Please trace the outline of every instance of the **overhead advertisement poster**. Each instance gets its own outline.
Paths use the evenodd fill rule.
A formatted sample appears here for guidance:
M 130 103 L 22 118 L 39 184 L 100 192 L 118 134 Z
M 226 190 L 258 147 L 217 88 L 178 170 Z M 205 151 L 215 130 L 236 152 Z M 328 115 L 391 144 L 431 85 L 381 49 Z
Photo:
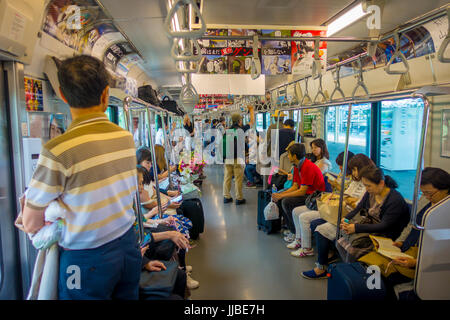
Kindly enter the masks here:
M 300 75 L 305 76 L 311 74 L 312 66 L 315 58 L 314 55 L 314 41 L 292 41 L 292 74 Z M 292 37 L 300 37 L 305 36 L 309 37 L 318 36 L 326 36 L 326 30 L 292 30 L 291 33 Z M 320 42 L 319 50 L 319 54 L 320 58 L 323 68 L 326 68 L 327 56 L 327 42 Z
M 291 41 L 275 40 L 265 40 L 261 41 L 262 51 L 262 74 L 268 75 L 291 74 Z M 285 37 L 291 36 L 291 30 L 261 30 L 262 36 Z

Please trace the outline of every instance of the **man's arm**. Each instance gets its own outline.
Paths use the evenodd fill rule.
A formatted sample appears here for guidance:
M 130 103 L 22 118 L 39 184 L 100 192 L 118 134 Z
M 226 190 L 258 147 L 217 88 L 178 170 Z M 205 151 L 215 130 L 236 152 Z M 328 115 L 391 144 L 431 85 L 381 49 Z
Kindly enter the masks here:
M 40 230 L 44 225 L 45 223 L 45 209 L 38 210 L 25 206 L 22 213 L 23 215 L 23 224 L 25 232 L 28 233 L 33 234 Z
M 292 197 L 298 197 L 306 195 L 306 193 L 309 187 L 305 185 L 302 185 L 299 189 L 289 192 L 287 192 L 291 189 L 287 190 L 283 195 L 283 198 Z

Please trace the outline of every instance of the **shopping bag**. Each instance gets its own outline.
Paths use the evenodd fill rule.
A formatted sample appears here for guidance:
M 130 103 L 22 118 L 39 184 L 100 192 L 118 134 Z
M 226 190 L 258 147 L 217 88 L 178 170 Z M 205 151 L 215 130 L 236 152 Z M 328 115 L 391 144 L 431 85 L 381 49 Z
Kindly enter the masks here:
M 279 218 L 279 211 L 278 207 L 276 203 L 272 201 L 271 200 L 267 206 L 266 206 L 264 210 L 264 214 L 265 220 L 275 220 Z

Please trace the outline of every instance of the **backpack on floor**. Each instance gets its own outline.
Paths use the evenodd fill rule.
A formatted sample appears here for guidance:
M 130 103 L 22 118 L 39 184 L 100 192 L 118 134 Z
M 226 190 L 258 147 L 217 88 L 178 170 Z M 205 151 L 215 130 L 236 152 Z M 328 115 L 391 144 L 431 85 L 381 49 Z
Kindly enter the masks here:
M 191 220 L 193 227 L 189 230 L 190 238 L 194 240 L 198 239 L 199 235 L 204 232 L 204 214 L 202 204 L 200 199 L 189 199 L 187 200 L 183 200 L 182 205 L 181 203 L 180 209 L 182 210 L 182 214 L 187 218 Z

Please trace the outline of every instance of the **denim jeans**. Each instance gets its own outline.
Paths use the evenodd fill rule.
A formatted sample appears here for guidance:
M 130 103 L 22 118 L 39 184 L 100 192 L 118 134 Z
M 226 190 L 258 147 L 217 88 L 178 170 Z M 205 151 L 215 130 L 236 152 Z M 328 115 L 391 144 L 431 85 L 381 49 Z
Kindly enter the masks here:
M 315 234 L 317 251 L 317 259 L 316 266 L 320 269 L 325 269 L 328 264 L 328 253 L 330 249 L 333 242 L 328 239 L 319 233 L 319 232 L 315 231 L 314 234 Z
M 133 300 L 137 300 L 139 296 L 139 282 L 141 270 L 142 257 L 137 240 L 137 236 L 132 226 L 125 234 L 110 242 L 97 248 L 82 250 L 65 250 L 61 248 L 60 253 L 59 279 L 58 288 L 60 300 L 108 300 L 112 299 Z
M 261 180 L 261 176 L 257 173 L 255 164 L 247 164 L 245 168 L 245 175 L 247 179 L 250 183 L 255 184 L 255 178 L 258 178 L 259 182 Z

